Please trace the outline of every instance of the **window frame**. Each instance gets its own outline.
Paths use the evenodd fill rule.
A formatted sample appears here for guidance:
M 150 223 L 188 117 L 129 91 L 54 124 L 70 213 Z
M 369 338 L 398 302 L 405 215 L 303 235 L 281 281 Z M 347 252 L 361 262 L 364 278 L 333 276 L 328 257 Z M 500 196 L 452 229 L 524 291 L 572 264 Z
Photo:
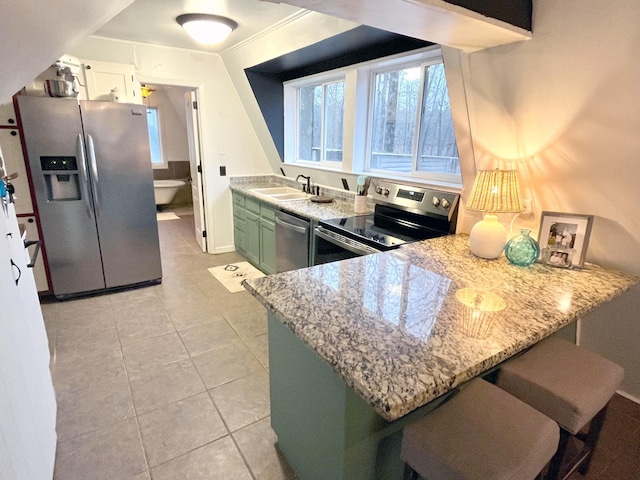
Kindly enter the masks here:
M 345 154 L 344 141 L 347 125 L 345 111 L 347 101 L 343 107 L 343 137 L 342 162 L 325 160 L 325 109 L 324 101 L 327 85 L 335 84 L 340 82 L 344 83 L 345 97 L 347 88 L 346 74 L 341 70 L 324 73 L 290 81 L 283 83 L 285 111 L 285 156 L 284 163 L 293 164 L 306 167 L 313 167 L 322 169 L 343 171 L 344 159 Z M 315 86 L 323 86 L 323 107 L 321 111 L 321 158 L 318 162 L 299 158 L 299 123 L 300 97 L 299 93 L 302 88 L 314 87 Z
M 420 129 L 423 118 L 425 87 L 425 73 L 427 68 L 444 62 L 440 47 L 435 48 L 431 47 L 417 58 L 407 58 L 403 61 L 402 57 L 393 62 L 388 63 L 382 62 L 373 68 L 367 69 L 369 77 L 369 86 L 366 146 L 365 155 L 365 171 L 376 176 L 411 179 L 429 183 L 462 185 L 461 175 L 422 171 L 417 169 L 421 145 Z M 415 114 L 415 130 L 413 134 L 413 147 L 411 157 L 411 172 L 402 172 L 375 168 L 371 167 L 372 155 L 375 90 L 376 75 L 407 69 L 416 67 L 420 68 L 419 87 L 417 102 L 418 107 Z M 460 161 L 458 153 L 458 163 Z
M 150 111 L 154 111 L 157 119 L 158 133 L 158 145 L 160 153 L 161 162 L 159 164 L 158 162 L 154 163 L 151 157 L 151 164 L 153 169 L 168 169 L 168 162 L 164 153 L 163 139 L 162 130 L 162 120 L 161 111 L 159 107 L 151 106 L 146 106 L 148 116 Z M 151 132 L 149 128 L 148 117 L 147 118 L 147 124 L 149 136 L 150 152 L 150 156 L 152 151 L 151 144 Z
M 451 98 L 450 81 L 445 64 L 445 80 L 449 97 L 449 105 L 452 112 L 452 125 L 457 147 L 460 174 L 446 174 L 420 171 L 416 170 L 415 153 L 412 160 L 412 170 L 410 174 L 370 168 L 371 124 L 370 118 L 373 113 L 373 105 L 372 101 L 374 76 L 372 72 L 391 71 L 414 65 L 420 66 L 432 64 L 444 63 L 445 56 L 441 45 L 435 44 L 427 47 L 384 57 L 313 75 L 283 82 L 284 112 L 284 164 L 312 169 L 356 175 L 365 174 L 394 181 L 402 181 L 456 190 L 462 189 L 462 178 L 461 141 L 464 155 L 474 155 L 466 147 L 467 134 L 466 127 L 453 124 L 453 112 L 460 109 Z M 343 153 L 341 166 L 336 162 L 324 163 L 301 160 L 297 159 L 297 113 L 298 109 L 296 87 L 317 84 L 321 82 L 329 83 L 339 78 L 345 79 L 345 97 L 343 127 Z M 424 84 L 424 68 L 422 66 L 420 94 L 418 111 L 422 110 Z M 419 143 L 419 124 L 415 137 L 416 150 Z M 453 89 L 459 92 L 459 87 L 454 78 Z M 456 73 L 456 64 L 453 69 Z

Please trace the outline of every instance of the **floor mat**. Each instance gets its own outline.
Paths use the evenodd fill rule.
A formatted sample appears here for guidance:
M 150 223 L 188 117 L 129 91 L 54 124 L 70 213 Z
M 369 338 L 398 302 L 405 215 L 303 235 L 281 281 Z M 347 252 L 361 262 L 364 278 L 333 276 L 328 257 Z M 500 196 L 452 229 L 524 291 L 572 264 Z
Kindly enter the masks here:
M 163 221 L 181 219 L 173 212 L 157 212 L 157 221 Z
M 256 278 L 266 276 L 260 271 L 247 262 L 237 262 L 237 263 L 216 267 L 208 268 L 208 271 L 231 292 L 234 293 L 241 292 L 245 290 L 241 283 L 244 279 Z

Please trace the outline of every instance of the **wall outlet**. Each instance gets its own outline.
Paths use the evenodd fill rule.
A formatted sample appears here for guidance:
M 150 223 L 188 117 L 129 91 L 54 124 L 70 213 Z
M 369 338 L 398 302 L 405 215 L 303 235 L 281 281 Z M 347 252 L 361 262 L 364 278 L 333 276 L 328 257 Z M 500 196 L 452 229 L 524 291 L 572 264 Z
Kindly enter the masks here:
M 523 218 L 529 218 L 533 216 L 532 200 L 530 199 L 522 199 L 523 212 L 520 212 L 519 216 Z

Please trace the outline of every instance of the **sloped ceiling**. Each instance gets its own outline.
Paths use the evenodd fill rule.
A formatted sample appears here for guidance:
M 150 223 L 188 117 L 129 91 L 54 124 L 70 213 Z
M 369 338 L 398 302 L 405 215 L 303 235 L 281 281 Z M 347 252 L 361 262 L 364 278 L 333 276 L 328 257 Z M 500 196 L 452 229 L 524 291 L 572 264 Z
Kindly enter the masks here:
M 13 94 L 38 75 L 80 40 L 92 33 L 133 2 L 133 0 L 65 0 L 61 2 L 43 4 L 42 0 L 0 0 L 0 103 L 7 103 Z

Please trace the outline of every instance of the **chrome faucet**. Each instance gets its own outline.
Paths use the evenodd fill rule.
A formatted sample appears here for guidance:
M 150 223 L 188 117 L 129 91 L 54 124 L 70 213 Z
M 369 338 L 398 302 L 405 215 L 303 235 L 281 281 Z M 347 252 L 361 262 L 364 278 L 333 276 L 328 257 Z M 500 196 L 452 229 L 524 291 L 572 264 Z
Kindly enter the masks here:
M 306 189 L 304 185 L 303 184 L 302 191 L 306 193 L 311 193 L 311 177 L 300 174 L 296 177 L 296 181 L 298 181 L 301 177 L 305 179 L 306 179 Z

